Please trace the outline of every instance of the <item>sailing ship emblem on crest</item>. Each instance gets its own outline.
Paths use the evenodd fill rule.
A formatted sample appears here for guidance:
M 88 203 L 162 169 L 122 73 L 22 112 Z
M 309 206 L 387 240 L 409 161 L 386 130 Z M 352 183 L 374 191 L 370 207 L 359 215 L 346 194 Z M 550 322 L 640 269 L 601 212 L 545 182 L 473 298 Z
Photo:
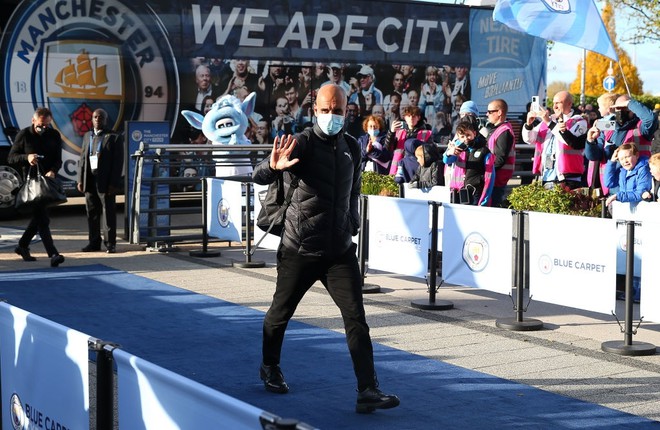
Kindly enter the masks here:
M 108 78 L 107 75 L 107 65 L 104 64 L 98 65 L 98 57 L 91 57 L 84 48 L 81 53 L 75 58 L 75 63 L 70 59 L 65 60 L 67 64 L 57 74 L 55 80 L 55 84 L 59 86 L 65 94 L 80 94 L 86 96 L 104 94 L 107 89 Z
M 571 6 L 569 0 L 542 0 L 543 4 L 549 9 L 553 12 L 564 13 L 571 13 Z
M 58 41 L 45 44 L 45 62 L 46 72 L 44 78 L 44 84 L 47 96 L 51 98 L 99 99 L 106 100 L 121 100 L 123 96 L 123 83 L 124 77 L 121 53 L 118 46 L 109 44 L 71 41 Z
M 124 68 L 119 47 L 115 44 L 70 40 L 61 40 L 44 43 L 44 64 L 45 72 L 42 77 L 46 105 L 53 113 L 53 124 L 61 132 L 64 144 L 75 154 L 79 154 L 82 143 L 82 137 L 89 127 L 84 126 L 86 122 L 91 122 L 91 112 L 98 107 L 102 107 L 114 121 L 120 121 L 123 116 L 124 104 Z M 121 123 L 108 124 L 112 128 L 118 128 Z

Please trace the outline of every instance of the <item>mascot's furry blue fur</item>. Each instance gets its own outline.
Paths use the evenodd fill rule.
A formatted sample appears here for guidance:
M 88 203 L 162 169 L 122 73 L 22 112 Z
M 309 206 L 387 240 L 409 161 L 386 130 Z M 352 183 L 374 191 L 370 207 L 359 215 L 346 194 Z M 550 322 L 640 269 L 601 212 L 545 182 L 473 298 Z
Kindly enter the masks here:
M 213 145 L 248 145 L 252 143 L 244 136 L 249 124 L 248 117 L 253 113 L 256 94 L 253 92 L 247 96 L 243 102 L 231 95 L 225 95 L 212 105 L 211 110 L 204 116 L 197 112 L 186 110 L 181 112 L 193 128 L 200 129 Z M 227 158 L 216 157 L 226 155 L 228 151 L 214 151 L 213 153 L 217 164 L 216 169 L 216 176 L 252 175 L 252 168 L 249 159 Z

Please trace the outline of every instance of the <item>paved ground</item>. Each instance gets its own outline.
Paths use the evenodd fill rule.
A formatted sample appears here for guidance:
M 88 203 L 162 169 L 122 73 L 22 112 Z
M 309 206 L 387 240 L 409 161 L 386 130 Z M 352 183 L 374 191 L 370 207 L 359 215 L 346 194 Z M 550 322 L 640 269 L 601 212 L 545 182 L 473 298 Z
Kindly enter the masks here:
M 543 321 L 543 330 L 523 332 L 499 329 L 495 322 L 515 317 L 512 301 L 509 297 L 489 292 L 456 286 L 442 286 L 435 299 L 451 301 L 455 308 L 444 311 L 427 311 L 411 307 L 411 300 L 424 300 L 429 297 L 424 281 L 377 273 L 368 273 L 366 282 L 380 286 L 381 293 L 365 295 L 365 303 L 374 341 L 435 359 L 652 419 L 660 422 L 660 354 L 636 357 L 603 352 L 600 345 L 607 341 L 623 341 L 623 334 L 613 317 L 532 301 L 524 318 Z M 180 246 L 179 251 L 166 253 L 146 251 L 143 247 L 120 241 L 117 254 L 94 253 L 86 254 L 78 251 L 86 244 L 86 223 L 83 207 L 74 205 L 55 209 L 52 227 L 57 246 L 67 259 L 65 265 L 101 264 L 200 293 L 265 311 L 274 288 L 275 273 L 273 252 L 258 250 L 251 261 L 265 261 L 264 268 L 244 268 L 233 266 L 234 262 L 246 262 L 243 249 L 216 243 L 209 245 L 210 250 L 219 250 L 222 256 L 211 258 L 190 257 L 189 251 L 201 249 L 201 244 Z M 304 299 L 295 318 L 307 323 L 342 332 L 341 317 L 320 283 Z M 4 242 L 0 239 L 0 271 L 15 270 L 33 267 L 49 267 L 41 243 L 33 245 L 32 251 L 39 261 L 32 263 L 23 263 Z M 660 324 L 642 323 L 633 341 L 660 345 Z M 0 226 L 24 228 L 26 219 L 0 221 Z M 623 320 L 623 302 L 618 302 L 617 314 Z M 381 381 L 386 390 L 388 382 Z M 640 317 L 636 307 L 635 318 Z

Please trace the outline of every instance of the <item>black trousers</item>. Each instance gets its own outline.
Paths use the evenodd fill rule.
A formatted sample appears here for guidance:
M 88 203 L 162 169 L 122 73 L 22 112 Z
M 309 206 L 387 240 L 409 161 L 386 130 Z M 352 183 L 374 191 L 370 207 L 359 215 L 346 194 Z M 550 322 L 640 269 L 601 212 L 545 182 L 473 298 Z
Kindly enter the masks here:
M 49 257 L 58 254 L 58 252 L 55 246 L 49 226 L 50 220 L 47 208 L 40 206 L 34 208 L 31 219 L 18 243 L 21 248 L 29 248 L 30 243 L 38 232 Z
M 86 192 L 85 195 L 86 208 L 88 221 L 88 235 L 89 243 L 94 246 L 100 246 L 102 241 L 109 246 L 116 246 L 117 227 L 116 212 L 116 196 L 112 194 L 96 192 Z M 91 188 L 96 190 L 96 184 Z
M 306 292 L 318 279 L 322 282 L 335 303 L 340 309 L 344 324 L 349 352 L 351 356 L 359 391 L 375 384 L 376 380 L 373 357 L 373 350 L 363 304 L 361 278 L 354 245 L 343 255 L 332 259 L 317 257 L 305 257 L 281 247 L 278 252 L 278 272 L 276 290 L 270 307 L 265 317 L 263 327 L 263 362 L 267 365 L 279 364 L 282 345 L 288 323 Z

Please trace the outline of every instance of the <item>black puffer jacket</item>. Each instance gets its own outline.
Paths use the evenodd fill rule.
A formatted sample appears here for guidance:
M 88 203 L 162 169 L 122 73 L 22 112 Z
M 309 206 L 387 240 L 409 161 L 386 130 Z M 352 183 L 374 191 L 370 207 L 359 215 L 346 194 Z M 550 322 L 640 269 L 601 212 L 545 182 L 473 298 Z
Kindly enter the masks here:
M 297 158 L 301 160 L 289 170 L 299 178 L 299 185 L 293 194 L 291 203 L 286 212 L 285 226 L 281 244 L 286 248 L 305 256 L 333 257 L 345 253 L 352 244 L 352 236 L 357 234 L 359 225 L 358 203 L 361 186 L 360 160 L 354 160 L 354 154 L 347 140 L 351 139 L 353 148 L 358 148 L 356 140 L 349 135 L 341 133 L 336 136 L 327 136 L 316 125 L 296 135 L 297 145 L 292 154 L 291 159 Z M 257 165 L 253 173 L 254 183 L 265 185 L 274 182 L 278 173 L 270 169 L 268 157 Z M 288 186 L 291 176 L 285 173 L 285 190 Z
M 424 153 L 424 165 L 419 167 L 410 184 L 410 188 L 430 188 L 434 186 L 444 185 L 443 170 L 443 166 L 441 156 L 438 147 L 434 142 L 429 144 L 423 144 L 422 146 Z

